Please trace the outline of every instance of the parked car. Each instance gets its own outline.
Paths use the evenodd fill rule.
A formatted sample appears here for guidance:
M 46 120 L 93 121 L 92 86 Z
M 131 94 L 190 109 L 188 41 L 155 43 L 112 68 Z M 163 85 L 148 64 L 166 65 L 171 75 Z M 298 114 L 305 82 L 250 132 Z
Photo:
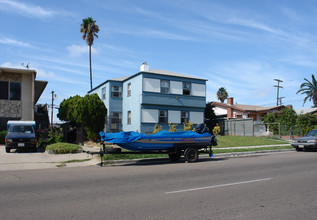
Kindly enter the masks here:
M 31 149 L 35 151 L 37 150 L 37 141 L 35 129 L 35 121 L 8 121 L 7 126 L 7 134 L 5 140 L 5 149 L 7 153 L 10 153 L 11 148 L 12 149 L 25 148 Z
M 313 129 L 304 136 L 300 138 L 299 138 L 293 140 L 291 145 L 298 151 L 301 151 L 305 149 L 317 149 L 317 129 Z

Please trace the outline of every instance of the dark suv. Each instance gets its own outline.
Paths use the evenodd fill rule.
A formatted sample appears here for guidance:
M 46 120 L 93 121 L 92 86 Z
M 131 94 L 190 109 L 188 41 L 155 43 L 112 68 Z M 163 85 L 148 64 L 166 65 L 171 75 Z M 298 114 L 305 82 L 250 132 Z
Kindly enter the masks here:
M 36 151 L 37 149 L 37 141 L 36 134 L 34 128 L 35 127 L 31 125 L 33 124 L 20 123 L 22 124 L 16 123 L 15 124 L 11 124 L 8 128 L 7 134 L 5 140 L 5 148 L 7 153 L 9 153 L 11 149 L 26 148 L 32 149 L 32 150 Z
M 291 145 L 298 151 L 301 151 L 305 149 L 317 149 L 317 129 L 313 129 L 304 136 L 300 138 L 299 138 L 293 140 Z

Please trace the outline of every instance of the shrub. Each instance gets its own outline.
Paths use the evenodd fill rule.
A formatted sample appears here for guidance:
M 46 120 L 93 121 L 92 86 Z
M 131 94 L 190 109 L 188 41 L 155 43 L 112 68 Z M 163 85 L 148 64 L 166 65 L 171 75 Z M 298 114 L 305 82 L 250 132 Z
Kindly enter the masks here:
M 189 121 L 188 123 L 185 119 L 185 122 L 183 123 L 184 127 L 184 131 L 190 130 L 195 131 L 195 128 L 193 128 L 194 124 Z
M 62 142 L 63 138 L 63 129 L 61 128 L 49 128 L 48 133 L 48 144 L 50 144 Z
M 168 124 L 170 129 L 168 130 L 171 132 L 175 132 L 176 130 L 176 128 L 178 124 L 174 124 L 170 123 Z
M 83 148 L 82 147 L 78 145 L 74 144 L 66 143 L 56 143 L 54 144 L 49 145 L 46 147 L 46 151 L 51 150 L 55 153 L 53 154 L 61 154 L 74 153 L 79 150 Z
M 5 144 L 5 139 L 7 132 L 8 131 L 0 131 L 0 144 Z
M 154 134 L 160 131 L 161 129 L 162 131 L 162 127 L 157 124 L 155 124 L 153 134 Z
M 219 127 L 218 122 L 215 127 L 214 127 L 212 131 L 213 135 L 217 136 L 220 132 L 220 125 Z

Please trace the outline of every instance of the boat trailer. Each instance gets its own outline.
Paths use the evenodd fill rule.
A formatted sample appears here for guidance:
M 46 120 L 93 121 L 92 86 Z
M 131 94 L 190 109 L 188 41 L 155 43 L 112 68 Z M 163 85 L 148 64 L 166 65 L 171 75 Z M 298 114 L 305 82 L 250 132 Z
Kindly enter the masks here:
M 90 151 L 86 151 L 86 153 L 93 155 L 97 154 L 100 155 L 101 163 L 100 161 L 100 166 L 104 166 L 104 160 L 103 156 L 109 154 L 137 154 L 168 154 L 170 161 L 176 162 L 180 159 L 183 154 L 186 162 L 189 163 L 196 162 L 198 159 L 199 153 L 205 153 L 209 154 L 209 157 L 213 157 L 213 152 L 212 147 L 217 145 L 217 138 L 213 135 L 210 140 L 209 145 L 201 144 L 197 143 L 197 144 L 190 143 L 192 144 L 182 143 L 174 144 L 174 147 L 170 148 L 166 150 L 160 150 L 138 151 L 124 151 L 120 148 L 114 147 L 108 147 L 115 144 L 111 143 L 108 143 L 104 141 L 100 142 L 100 151 L 96 151 L 94 152 Z

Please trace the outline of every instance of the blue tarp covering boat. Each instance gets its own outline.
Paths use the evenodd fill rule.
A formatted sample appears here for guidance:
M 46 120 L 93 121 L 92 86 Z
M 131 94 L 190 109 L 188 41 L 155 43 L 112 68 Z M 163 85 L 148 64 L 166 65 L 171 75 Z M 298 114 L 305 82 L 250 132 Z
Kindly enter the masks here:
M 201 134 L 193 131 L 185 131 L 177 132 L 161 131 L 155 134 L 150 135 L 142 134 L 133 131 L 125 132 L 124 131 L 116 133 L 108 133 L 100 132 L 101 140 L 110 143 L 116 144 L 121 147 L 129 150 L 138 151 L 161 150 L 168 150 L 169 148 L 173 148 L 176 144 L 180 145 L 183 144 L 190 145 L 194 145 L 208 146 L 211 139 L 211 133 L 205 133 Z

